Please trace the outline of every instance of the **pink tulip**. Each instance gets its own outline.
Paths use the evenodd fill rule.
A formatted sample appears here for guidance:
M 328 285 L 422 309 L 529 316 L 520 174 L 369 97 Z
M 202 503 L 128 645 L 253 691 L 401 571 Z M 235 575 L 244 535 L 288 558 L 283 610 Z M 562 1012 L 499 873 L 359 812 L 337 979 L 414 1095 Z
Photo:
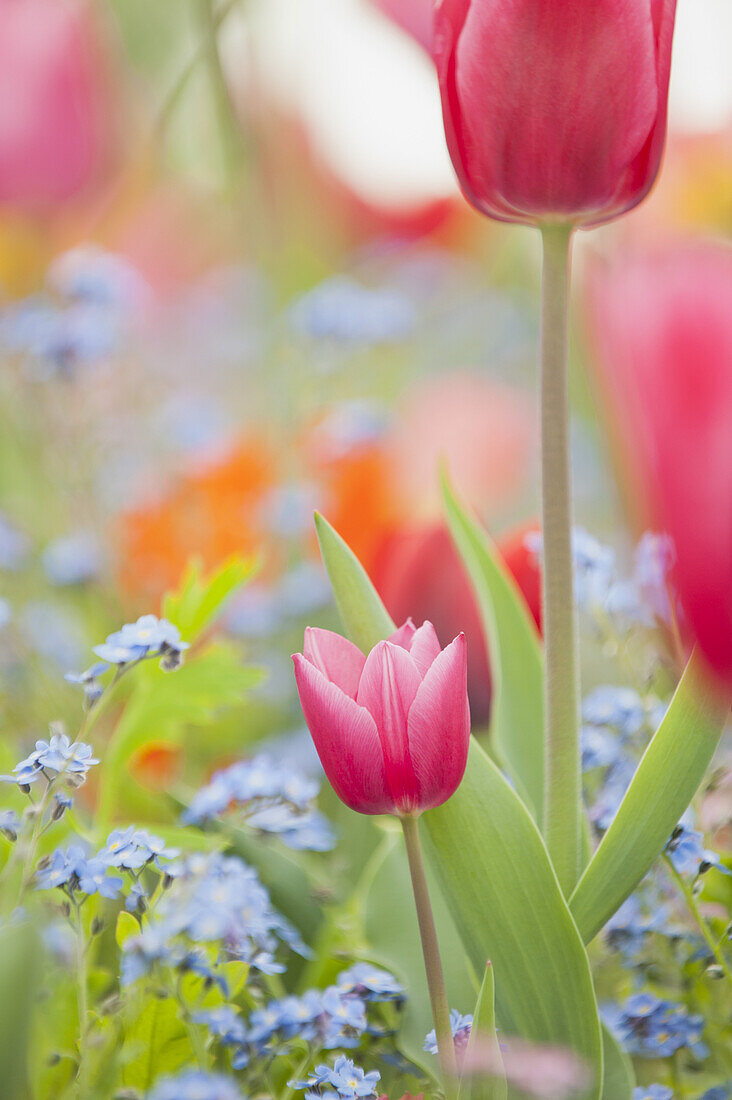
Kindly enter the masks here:
M 732 250 L 726 247 L 689 245 L 624 260 L 623 264 L 595 272 L 591 284 L 592 325 L 614 429 L 644 523 L 673 537 L 677 561 L 672 578 L 691 632 L 717 677 L 732 687 L 732 310 Z
M 101 59 L 86 6 L 69 0 L 0 0 L 0 202 L 31 208 L 44 208 L 73 196 L 92 181 L 99 168 L 105 140 L 103 129 L 103 85 Z
M 522 223 L 561 222 L 589 226 L 613 219 L 638 204 L 648 192 L 658 172 L 666 134 L 668 90 L 676 0 L 443 0 L 436 8 L 433 52 L 437 64 L 449 150 L 464 194 L 478 210 L 500 220 Z
M 340 799 L 354 810 L 366 814 L 415 815 L 444 803 L 457 789 L 465 772 L 470 732 L 470 718 L 467 691 L 467 646 L 462 633 L 442 651 L 434 627 L 427 621 L 417 630 L 409 620 L 388 641 L 380 642 L 367 656 L 342 636 L 322 629 L 306 628 L 303 654 L 294 654 L 296 680 L 304 715 L 326 774 Z

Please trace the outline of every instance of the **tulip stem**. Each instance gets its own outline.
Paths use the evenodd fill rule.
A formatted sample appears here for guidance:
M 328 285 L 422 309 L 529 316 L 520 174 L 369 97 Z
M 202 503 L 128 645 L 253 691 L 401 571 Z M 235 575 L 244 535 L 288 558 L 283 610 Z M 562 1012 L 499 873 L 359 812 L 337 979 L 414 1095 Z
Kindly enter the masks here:
M 572 229 L 567 226 L 545 226 L 542 230 L 543 254 L 541 343 L 543 598 L 543 614 L 546 668 L 545 679 L 545 737 L 546 771 L 544 835 L 561 887 L 568 897 L 581 871 L 581 776 L 579 746 L 579 669 L 577 616 L 574 599 L 573 576 L 568 376 L 568 302 Z
M 435 1032 L 437 1040 L 438 1055 L 446 1100 L 454 1100 L 457 1096 L 457 1067 L 444 977 L 436 931 L 424 867 L 418 821 L 416 817 L 401 818 L 415 900 Z

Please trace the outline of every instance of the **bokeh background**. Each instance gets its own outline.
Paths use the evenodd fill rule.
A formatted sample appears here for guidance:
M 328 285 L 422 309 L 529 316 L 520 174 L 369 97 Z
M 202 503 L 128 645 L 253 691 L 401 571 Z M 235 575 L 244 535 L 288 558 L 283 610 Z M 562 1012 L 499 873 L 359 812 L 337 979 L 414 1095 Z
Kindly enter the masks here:
M 538 505 L 538 415 L 536 391 L 538 235 L 479 219 L 457 193 L 444 144 L 436 82 L 414 3 L 401 0 L 0 0 L 0 663 L 4 684 L 0 722 L 21 737 L 43 729 L 49 713 L 74 720 L 79 699 L 59 674 L 84 667 L 91 646 L 120 623 L 159 606 L 193 561 L 208 573 L 236 554 L 256 560 L 257 575 L 227 612 L 224 628 L 239 641 L 242 660 L 264 666 L 268 676 L 210 740 L 155 730 L 136 764 L 148 789 L 276 735 L 303 746 L 289 662 L 306 622 L 336 623 L 312 530 L 312 509 L 322 510 L 363 559 L 394 615 L 429 615 L 443 633 L 470 632 L 473 714 L 487 718 L 490 689 L 475 610 L 440 521 L 439 462 L 500 544 L 538 619 L 538 574 L 524 534 L 535 524 Z M 679 0 L 669 149 L 661 181 L 649 200 L 626 220 L 582 238 L 577 251 L 573 359 L 575 500 L 578 521 L 628 558 L 639 531 L 598 375 L 588 287 L 593 273 L 618 266 L 626 246 L 650 249 L 698 238 L 728 241 L 732 225 L 732 11 L 728 0 Z

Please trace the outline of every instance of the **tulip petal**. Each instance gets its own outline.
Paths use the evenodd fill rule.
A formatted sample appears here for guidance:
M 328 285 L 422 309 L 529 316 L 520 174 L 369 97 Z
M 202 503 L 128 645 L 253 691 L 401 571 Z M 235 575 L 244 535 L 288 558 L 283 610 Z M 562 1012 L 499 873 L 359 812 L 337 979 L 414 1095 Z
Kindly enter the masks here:
M 668 108 L 668 95 L 670 80 L 673 38 L 674 34 L 677 0 L 651 0 L 651 12 L 656 44 L 657 72 L 657 82 L 659 98 L 659 108 L 658 117 L 644 150 L 629 166 L 621 181 L 612 208 L 603 213 L 603 217 L 592 224 L 598 224 L 616 217 L 637 205 L 648 193 L 656 180 L 666 140 Z
M 381 744 L 388 783 L 396 803 L 403 812 L 410 812 L 416 805 L 416 786 L 414 773 L 409 755 L 407 732 L 407 717 L 422 680 L 419 670 L 408 652 L 399 646 L 388 642 L 381 642 L 371 652 L 366 660 L 358 690 L 357 703 L 367 708 L 375 722 Z
M 462 633 L 434 660 L 418 690 L 408 716 L 408 736 L 410 757 L 418 785 L 420 809 L 426 810 L 440 805 L 452 795 L 459 785 L 465 772 L 470 735 L 470 717 L 467 690 L 467 645 L 465 637 Z
M 307 627 L 305 631 L 303 653 L 306 659 L 323 673 L 327 679 L 342 689 L 346 694 L 355 699 L 360 679 L 365 662 L 365 656 L 354 644 L 344 637 L 334 632 L 319 628 Z
M 375 722 L 368 710 L 358 704 L 333 683 L 303 655 L 297 654 L 293 657 L 297 685 L 304 716 L 325 772 L 338 797 L 347 805 L 358 812 L 366 814 L 394 813 L 395 808 L 386 779 L 384 760 Z
M 411 642 L 416 632 L 412 618 L 408 618 L 388 639 L 391 644 L 397 645 L 407 650 L 410 650 Z
M 434 661 L 441 651 L 441 647 L 433 624 L 426 620 L 417 630 L 412 639 L 409 649 L 410 654 L 420 673 L 423 678 Z

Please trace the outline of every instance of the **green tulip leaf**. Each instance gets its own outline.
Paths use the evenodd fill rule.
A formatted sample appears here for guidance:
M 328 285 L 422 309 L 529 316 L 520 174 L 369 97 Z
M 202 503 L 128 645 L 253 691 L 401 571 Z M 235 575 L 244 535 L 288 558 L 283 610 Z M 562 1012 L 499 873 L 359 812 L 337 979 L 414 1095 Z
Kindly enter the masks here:
M 538 828 L 519 796 L 477 743 L 472 741 L 465 778 L 455 795 L 443 806 L 424 815 L 422 831 L 429 862 L 476 974 L 482 974 L 489 958 L 495 970 L 497 1020 L 504 1032 L 534 1042 L 558 1045 L 578 1054 L 593 1075 L 594 1085 L 588 1096 L 599 1098 L 602 1081 L 602 1037 L 588 958 L 558 883 Z M 369 649 L 394 627 L 365 571 L 345 543 L 321 517 L 317 525 L 324 559 L 347 632 L 355 643 Z
M 433 1027 L 429 997 L 415 905 L 409 886 L 409 868 L 400 829 L 389 837 L 378 858 L 371 865 L 362 904 L 365 934 L 372 958 L 398 977 L 408 992 L 399 1037 L 399 1047 L 409 1059 L 433 1075 L 438 1073 L 437 1058 L 424 1051 L 424 1037 Z M 475 999 L 476 979 L 448 909 L 428 869 L 435 924 L 437 928 L 449 1004 L 467 1011 Z
M 447 518 L 452 537 L 471 579 L 481 613 L 489 651 L 493 692 L 491 739 L 497 758 L 505 765 L 525 803 L 540 824 L 542 820 L 544 792 L 544 747 L 543 654 L 536 628 L 520 591 L 486 532 L 465 513 L 445 480 L 443 487 Z
M 719 695 L 704 675 L 702 658 L 695 652 L 691 658 L 662 723 L 648 746 L 616 815 L 578 883 L 570 900 L 570 907 L 584 941 L 588 943 L 639 884 L 660 854 L 674 829 L 699 787 L 712 760 L 726 722 L 729 704 L 720 702 Z
M 315 522 L 322 557 L 332 585 L 338 610 L 347 635 L 364 653 L 368 653 L 380 641 L 390 636 L 397 629 L 367 574 L 358 560 L 342 538 L 322 516 L 316 513 Z
M 547 1043 L 569 1049 L 583 1061 L 593 1075 L 596 1089 L 589 1095 L 598 1096 L 602 1078 L 602 1044 L 598 1012 L 587 955 L 560 888 L 539 831 L 518 795 L 477 743 L 473 741 L 464 783 L 446 804 L 424 815 L 428 858 L 437 875 L 469 957 L 478 972 L 489 958 L 495 970 L 497 1019 L 503 1032 L 537 1043 Z
M 602 1029 L 604 1060 L 603 1086 L 601 1100 L 631 1100 L 635 1083 L 635 1078 L 631 1061 L 610 1031 L 603 1025 Z
M 466 1061 L 469 1066 L 474 1066 L 476 1049 L 480 1045 L 480 1049 L 486 1053 L 486 1060 L 494 1071 L 490 1076 L 473 1073 L 462 1077 L 459 1094 L 459 1100 L 507 1100 L 507 1086 L 500 1047 L 496 1031 L 495 996 L 495 983 L 492 965 L 489 961 L 485 969 L 485 974 L 473 1015 L 473 1023 L 466 1053 Z
M 37 932 L 27 921 L 21 920 L 16 923 L 8 922 L 0 930 L 0 1050 L 0 1073 L 3 1084 L 2 1096 L 8 1100 L 24 1100 L 30 1095 L 29 1070 L 30 1047 L 34 1006 L 39 997 L 39 981 L 42 971 L 42 957 Z

